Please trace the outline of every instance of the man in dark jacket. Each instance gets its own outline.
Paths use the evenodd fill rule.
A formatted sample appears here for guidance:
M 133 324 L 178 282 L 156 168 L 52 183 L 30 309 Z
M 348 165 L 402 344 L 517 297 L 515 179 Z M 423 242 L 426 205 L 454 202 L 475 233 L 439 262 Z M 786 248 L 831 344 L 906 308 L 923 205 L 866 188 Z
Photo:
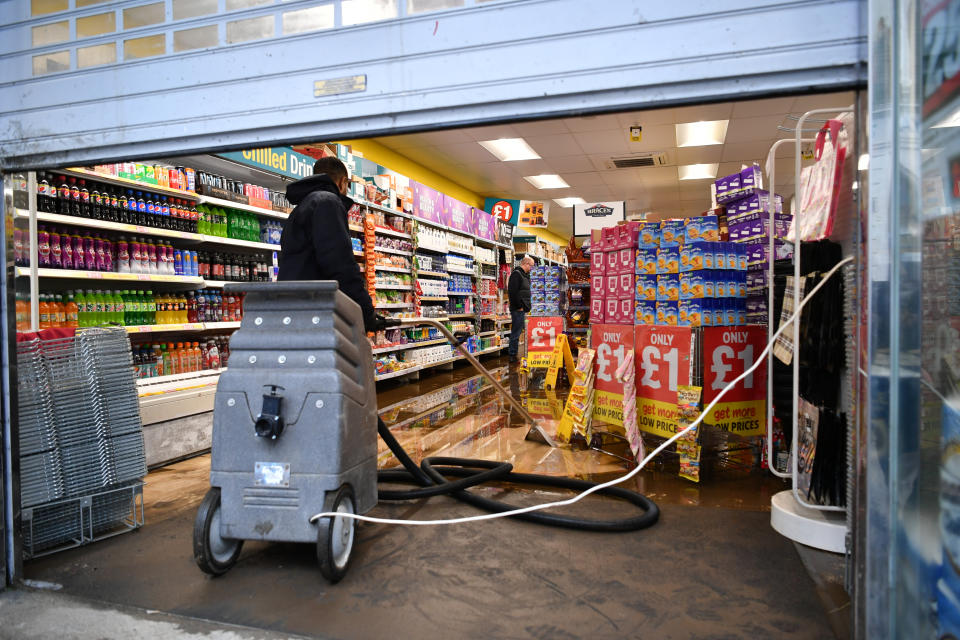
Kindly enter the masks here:
M 347 213 L 354 203 L 345 194 L 349 184 L 348 173 L 343 163 L 335 157 L 323 157 L 314 163 L 314 175 L 288 185 L 286 193 L 288 200 L 297 206 L 283 225 L 278 280 L 336 280 L 341 291 L 361 306 L 366 331 L 374 331 L 383 328 L 383 319 L 377 316 L 363 277 L 355 259 L 349 234 Z
M 534 264 L 533 258 L 524 256 L 519 265 L 512 272 L 508 282 L 508 295 L 512 321 L 508 352 L 511 361 L 518 360 L 519 339 L 524 330 L 525 322 L 525 313 L 529 312 L 531 308 L 530 279 L 529 273 Z

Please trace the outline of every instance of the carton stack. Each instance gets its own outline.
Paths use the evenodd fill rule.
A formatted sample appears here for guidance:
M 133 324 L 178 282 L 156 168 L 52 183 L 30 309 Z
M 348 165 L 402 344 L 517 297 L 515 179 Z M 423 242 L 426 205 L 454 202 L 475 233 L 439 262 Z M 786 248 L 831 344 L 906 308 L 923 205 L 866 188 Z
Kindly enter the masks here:
M 719 241 L 719 220 L 714 214 L 677 220 L 666 220 L 658 224 L 644 225 L 640 231 L 640 245 L 636 253 L 635 271 L 637 275 L 636 291 L 637 305 L 634 323 L 679 326 L 734 326 L 746 324 L 747 267 L 748 263 L 747 247 L 736 243 Z
M 623 224 L 594 231 L 591 238 L 591 251 L 590 324 L 634 324 L 636 304 L 635 293 L 636 286 L 635 259 L 641 222 L 630 221 Z
M 565 273 L 561 267 L 554 265 L 544 265 L 531 268 L 531 316 L 564 316 L 566 298 L 564 290 Z
M 715 182 L 717 202 L 725 207 L 730 240 L 746 247 L 747 261 L 747 279 L 746 318 L 747 324 L 767 324 L 768 310 L 767 282 L 770 260 L 783 259 L 792 257 L 792 248 L 783 241 L 793 217 L 782 212 L 782 196 L 762 190 L 762 176 L 759 166 L 754 165 L 739 172 L 720 179 Z M 774 256 L 770 255 L 769 239 L 772 233 L 775 239 Z M 774 214 L 772 222 L 769 207 L 770 197 L 774 197 Z

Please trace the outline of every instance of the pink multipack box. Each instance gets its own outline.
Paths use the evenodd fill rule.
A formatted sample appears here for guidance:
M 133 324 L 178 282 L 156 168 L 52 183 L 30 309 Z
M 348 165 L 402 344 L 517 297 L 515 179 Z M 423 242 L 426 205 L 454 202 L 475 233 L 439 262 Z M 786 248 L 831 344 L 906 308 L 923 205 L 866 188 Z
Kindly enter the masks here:
M 617 297 L 624 298 L 628 296 L 632 298 L 635 297 L 635 290 L 637 275 L 631 272 L 632 273 L 623 273 L 618 276 L 619 280 L 618 289 L 616 293 Z
M 598 274 L 602 274 L 606 272 L 606 259 L 605 252 L 596 250 L 596 248 L 592 248 L 591 253 L 591 275 Z
M 610 274 L 615 273 L 619 273 L 619 255 L 617 251 L 609 251 L 604 253 L 605 259 L 605 273 Z
M 635 266 L 636 249 L 632 247 L 628 247 L 624 248 L 618 249 L 618 272 L 623 273 L 634 272 Z
M 631 248 L 636 248 L 638 244 L 639 228 L 639 223 L 632 221 L 614 228 L 617 230 L 617 248 L 621 250 Z
M 597 299 L 605 297 L 606 285 L 606 276 L 602 274 L 591 274 L 590 287 L 590 299 Z
M 605 277 L 604 297 L 614 297 L 618 295 L 619 289 L 619 274 L 612 274 L 608 273 Z
M 619 317 L 619 299 L 615 298 L 607 298 L 604 302 L 604 306 L 605 322 L 610 323 L 615 323 L 617 318 Z
M 593 324 L 601 324 L 605 323 L 605 300 L 601 298 L 591 298 L 590 323 Z
M 602 229 L 602 234 L 605 250 L 611 250 L 619 248 L 617 245 L 618 241 L 618 232 L 617 227 L 606 227 Z
M 616 323 L 621 324 L 633 324 L 636 302 L 632 296 L 628 298 L 618 298 L 618 318 Z
M 605 245 L 603 240 L 602 229 L 595 229 L 591 231 L 591 242 L 590 247 L 591 253 L 600 253 L 605 251 Z

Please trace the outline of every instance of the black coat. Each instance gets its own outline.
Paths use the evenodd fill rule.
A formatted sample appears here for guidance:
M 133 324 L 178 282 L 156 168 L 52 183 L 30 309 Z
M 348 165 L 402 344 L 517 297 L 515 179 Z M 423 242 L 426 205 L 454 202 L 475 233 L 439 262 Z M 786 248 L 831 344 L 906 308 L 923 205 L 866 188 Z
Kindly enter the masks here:
M 354 203 L 351 199 L 341 195 L 335 183 L 324 173 L 294 182 L 287 187 L 286 196 L 296 207 L 284 224 L 281 239 L 278 279 L 283 281 L 296 280 L 334 280 L 338 282 L 340 290 L 360 305 L 367 330 L 372 330 L 375 311 L 363 277 L 355 259 L 349 234 L 347 213 Z
M 509 306 L 511 311 L 520 311 L 529 312 L 531 308 L 530 275 L 518 266 L 513 269 L 508 282 L 508 288 Z

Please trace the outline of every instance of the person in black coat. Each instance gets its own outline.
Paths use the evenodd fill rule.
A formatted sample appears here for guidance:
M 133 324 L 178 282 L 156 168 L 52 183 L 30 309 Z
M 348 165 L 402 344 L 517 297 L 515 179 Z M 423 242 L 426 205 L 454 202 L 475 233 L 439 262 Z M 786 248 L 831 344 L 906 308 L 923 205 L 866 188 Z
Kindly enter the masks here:
M 375 314 L 373 303 L 367 290 L 365 280 L 357 266 L 348 229 L 347 213 L 354 203 L 345 194 L 350 183 L 345 165 L 336 157 L 323 157 L 314 163 L 314 175 L 289 184 L 286 191 L 287 199 L 296 206 L 284 224 L 281 239 L 278 279 L 282 281 L 299 280 L 336 280 L 341 291 L 361 306 L 366 331 L 375 331 L 383 328 L 383 318 Z
M 525 319 L 525 313 L 529 312 L 531 308 L 530 277 L 529 273 L 534 264 L 534 260 L 529 256 L 524 256 L 517 267 L 511 273 L 508 283 L 508 296 L 512 322 L 508 350 L 511 361 L 518 360 L 519 338 L 524 331 Z

